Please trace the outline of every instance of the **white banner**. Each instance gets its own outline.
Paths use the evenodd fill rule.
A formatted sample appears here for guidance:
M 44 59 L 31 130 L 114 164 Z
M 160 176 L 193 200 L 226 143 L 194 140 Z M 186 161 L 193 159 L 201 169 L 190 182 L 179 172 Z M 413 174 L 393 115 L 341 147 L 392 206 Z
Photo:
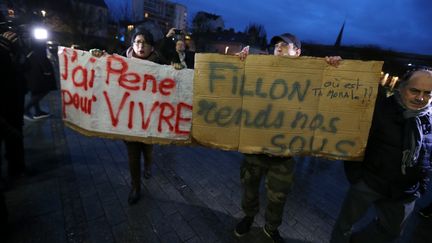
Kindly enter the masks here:
M 85 130 L 91 134 L 92 132 L 109 134 L 119 137 L 124 136 L 135 138 L 159 138 L 175 140 L 188 140 L 190 134 L 192 118 L 193 69 L 176 70 L 170 65 L 160 65 L 149 61 L 132 58 L 127 58 L 117 55 L 108 55 L 98 58 L 92 56 L 89 52 L 62 47 L 58 51 L 60 66 L 60 77 L 62 101 L 62 114 L 64 121 Z

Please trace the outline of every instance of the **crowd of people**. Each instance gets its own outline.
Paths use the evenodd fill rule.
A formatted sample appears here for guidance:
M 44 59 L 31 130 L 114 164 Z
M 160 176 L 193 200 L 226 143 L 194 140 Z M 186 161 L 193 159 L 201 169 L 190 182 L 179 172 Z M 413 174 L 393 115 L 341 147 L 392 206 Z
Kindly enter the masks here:
M 385 79 L 380 86 L 365 154 L 362 162 L 345 161 L 345 169 L 350 185 L 332 233 L 330 242 L 390 242 L 397 239 L 401 234 L 418 198 L 426 193 L 431 169 L 432 137 L 432 71 L 425 67 L 407 72 L 391 90 Z M 1 61 L 5 66 L 3 77 L 8 82 L 0 82 L 0 126 L 0 142 L 5 144 L 5 157 L 8 162 L 8 176 L 16 176 L 25 172 L 25 166 L 22 128 L 23 124 L 23 116 L 29 119 L 37 119 L 49 116 L 48 112 L 41 110 L 39 102 L 49 91 L 55 89 L 55 84 L 52 66 L 47 64 L 45 49 L 38 46 L 25 55 L 23 62 L 17 34 L 10 31 L 5 31 L 0 35 Z M 278 229 L 282 221 L 284 205 L 291 188 L 295 169 L 295 161 L 290 157 L 275 157 L 259 154 L 245 154 L 240 170 L 240 180 L 243 187 L 241 205 L 245 216 L 233 229 L 236 236 L 241 237 L 248 233 L 259 210 L 259 192 L 261 180 L 265 179 L 267 204 L 263 229 L 264 234 L 274 242 L 284 242 Z M 131 36 L 130 45 L 124 53 L 124 57 L 142 59 L 161 64 L 173 65 L 175 69 L 194 68 L 194 53 L 186 49 L 183 32 L 174 28 L 170 29 L 159 45 L 148 30 L 136 28 Z M 127 199 L 130 206 L 135 204 L 141 199 L 141 173 L 146 180 L 151 178 L 152 157 L 153 145 L 141 142 L 125 141 L 131 178 L 131 189 Z M 273 55 L 293 58 L 301 56 L 301 42 L 294 34 L 285 33 L 271 38 L 270 45 L 273 49 Z M 376 218 L 363 228 L 353 232 L 353 225 L 363 217 L 372 205 L 377 209 Z M 339 55 L 325 58 L 327 65 L 338 66 L 343 60 Z M 0 197 L 1 217 L 5 218 L 7 214 L 3 191 Z M 419 212 L 424 217 L 432 217 L 432 204 Z M 236 54 L 244 61 L 248 55 L 248 48 Z M 25 91 L 30 90 L 30 101 L 24 104 Z M 144 170 L 141 169 L 141 153 L 144 158 Z M 103 52 L 93 51 L 93 55 L 100 56 Z M 30 79 L 35 82 L 24 81 Z

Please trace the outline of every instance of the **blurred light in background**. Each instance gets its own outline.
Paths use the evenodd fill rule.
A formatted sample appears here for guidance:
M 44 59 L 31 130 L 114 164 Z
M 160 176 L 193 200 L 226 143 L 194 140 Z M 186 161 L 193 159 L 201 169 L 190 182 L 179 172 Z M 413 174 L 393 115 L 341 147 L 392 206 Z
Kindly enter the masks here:
M 48 37 L 48 33 L 46 29 L 44 28 L 43 28 L 38 27 L 33 30 L 33 35 L 36 40 L 46 40 Z

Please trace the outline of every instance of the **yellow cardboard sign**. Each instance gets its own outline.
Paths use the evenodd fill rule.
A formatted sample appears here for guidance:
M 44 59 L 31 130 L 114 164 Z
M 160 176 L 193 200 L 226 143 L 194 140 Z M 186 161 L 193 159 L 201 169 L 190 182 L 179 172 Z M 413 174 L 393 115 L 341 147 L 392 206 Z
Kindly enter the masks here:
M 328 65 L 323 58 L 302 57 L 296 58 L 255 55 L 249 55 L 245 61 L 240 61 L 238 57 L 215 54 L 196 54 L 193 103 L 192 137 L 199 143 L 228 150 L 236 150 L 246 153 L 264 153 L 280 156 L 303 155 L 321 156 L 335 159 L 360 160 L 363 156 L 367 141 L 383 62 L 375 61 L 344 60 L 337 68 Z

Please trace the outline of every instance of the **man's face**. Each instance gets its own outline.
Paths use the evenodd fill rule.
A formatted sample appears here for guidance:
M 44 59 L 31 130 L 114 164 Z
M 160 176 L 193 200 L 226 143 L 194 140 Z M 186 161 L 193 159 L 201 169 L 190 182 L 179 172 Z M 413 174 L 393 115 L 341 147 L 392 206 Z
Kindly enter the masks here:
M 137 35 L 134 40 L 133 45 L 133 50 L 136 57 L 143 59 L 145 59 L 149 57 L 153 50 L 153 46 L 147 43 L 146 43 L 145 39 L 143 35 Z
M 275 56 L 283 56 L 296 57 L 300 56 L 301 50 L 296 47 L 295 47 L 293 43 L 287 43 L 283 41 L 281 41 L 275 44 L 274 53 Z
M 180 40 L 176 42 L 176 51 L 179 52 L 184 52 L 185 50 L 185 43 L 181 40 Z
M 432 98 L 432 73 L 427 71 L 416 71 L 411 77 L 408 82 L 405 86 L 400 87 L 400 91 L 402 103 L 410 110 L 419 110 L 431 104 Z

